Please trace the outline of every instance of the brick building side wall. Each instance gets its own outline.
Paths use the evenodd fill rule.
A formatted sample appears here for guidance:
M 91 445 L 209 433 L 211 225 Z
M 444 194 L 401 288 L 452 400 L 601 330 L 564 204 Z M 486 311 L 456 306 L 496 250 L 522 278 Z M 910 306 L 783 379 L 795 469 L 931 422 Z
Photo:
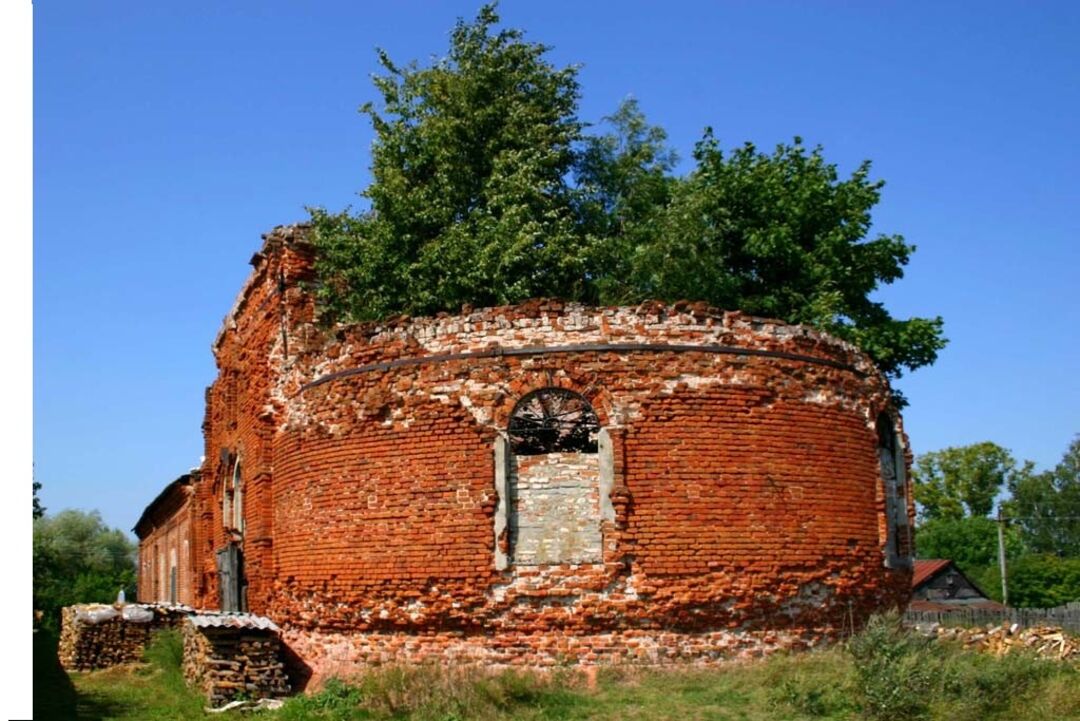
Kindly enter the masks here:
M 887 412 L 904 438 L 885 380 L 856 348 L 810 330 L 687 303 L 599 309 L 554 301 L 318 330 L 309 298 L 298 286 L 310 257 L 287 229 L 271 237 L 215 346 L 220 375 L 208 392 L 206 462 L 196 497 L 199 543 L 197 604 L 217 606 L 214 552 L 228 541 L 220 509 L 221 449 L 239 449 L 245 462 L 245 536 L 250 610 L 272 616 L 296 650 L 325 669 L 337 662 L 361 664 L 405 646 L 436 654 L 473 653 L 501 663 L 514 654 L 538 660 L 571 648 L 579 659 L 627 657 L 627 648 L 641 646 L 645 658 L 656 658 L 660 634 L 675 634 L 680 656 L 798 644 L 827 635 L 908 598 L 911 569 L 885 567 L 885 495 L 878 461 L 876 419 Z M 591 500 L 567 518 L 589 551 L 558 564 L 498 563 L 496 522 L 500 509 L 495 451 L 517 399 L 551 385 L 575 391 L 590 401 L 609 440 L 596 484 L 584 467 L 564 479 Z M 511 458 L 510 484 L 523 466 Z
M 193 571 L 197 605 L 215 609 L 220 603 L 216 553 L 230 542 L 238 543 L 243 552 L 247 606 L 252 609 L 265 608 L 274 576 L 272 490 L 274 417 L 278 411 L 271 397 L 271 381 L 278 374 L 287 349 L 285 329 L 311 318 L 313 303 L 300 286 L 310 275 L 310 257 L 307 245 L 297 245 L 294 228 L 280 228 L 266 236 L 263 250 L 251 259 L 255 270 L 240 293 L 213 345 L 219 376 L 206 391 L 206 414 L 204 418 L 205 459 L 196 495 L 198 548 L 196 565 Z M 223 517 L 222 495 L 230 481 L 234 459 L 240 459 L 243 490 L 243 529 Z
M 190 495 L 185 494 L 185 499 L 173 509 L 146 533 L 139 541 L 137 573 L 137 597 L 140 602 L 171 602 L 171 570 L 175 558 L 176 574 L 176 603 L 193 604 L 195 597 L 193 566 L 194 557 L 193 528 L 192 522 L 194 506 Z

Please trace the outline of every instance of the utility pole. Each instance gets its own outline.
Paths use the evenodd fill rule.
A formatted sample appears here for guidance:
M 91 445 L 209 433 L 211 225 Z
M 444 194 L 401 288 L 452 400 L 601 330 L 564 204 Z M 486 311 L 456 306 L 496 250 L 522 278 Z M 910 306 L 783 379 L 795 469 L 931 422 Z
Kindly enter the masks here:
M 1001 507 L 999 505 L 997 518 L 998 528 L 998 552 L 1003 604 L 1008 607 L 1008 597 L 1006 573 L 1006 557 L 1004 539 L 1004 529 L 1006 520 L 1003 515 Z

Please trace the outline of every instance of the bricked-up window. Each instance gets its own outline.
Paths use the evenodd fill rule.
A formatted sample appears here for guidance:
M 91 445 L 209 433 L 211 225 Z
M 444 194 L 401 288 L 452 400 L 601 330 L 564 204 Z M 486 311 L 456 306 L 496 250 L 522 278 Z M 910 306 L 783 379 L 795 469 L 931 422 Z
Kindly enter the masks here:
M 891 567 L 907 566 L 911 564 L 911 554 L 912 548 L 907 513 L 908 503 L 906 488 L 905 470 L 902 449 L 891 418 L 883 412 L 877 419 L 878 452 L 885 497 L 886 529 L 886 564 Z
M 586 399 L 577 393 L 559 388 L 542 388 L 523 397 L 512 412 L 507 431 L 509 450 L 506 467 L 506 555 L 504 560 L 496 559 L 496 568 L 505 568 L 510 563 L 527 566 L 573 563 L 598 563 L 602 561 L 602 533 L 603 507 L 599 453 L 601 429 L 596 414 Z M 500 524 L 496 521 L 496 540 L 498 545 Z
M 177 568 L 177 553 L 175 548 L 170 549 L 169 566 L 169 600 L 172 604 L 177 602 L 178 569 Z
M 585 398 L 575 392 L 559 388 L 544 388 L 528 394 L 517 403 L 511 416 L 508 431 L 512 452 L 516 455 L 537 455 L 557 452 L 596 453 L 599 421 L 591 406 Z

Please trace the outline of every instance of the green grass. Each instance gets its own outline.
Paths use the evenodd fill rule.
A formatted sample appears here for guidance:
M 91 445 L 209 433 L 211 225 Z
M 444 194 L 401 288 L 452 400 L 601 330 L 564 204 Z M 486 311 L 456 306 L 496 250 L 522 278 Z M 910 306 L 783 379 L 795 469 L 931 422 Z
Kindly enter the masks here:
M 41 639 L 43 650 L 52 642 L 52 666 L 47 653 L 35 654 L 35 719 L 143 721 L 250 718 L 281 721 L 463 721 L 546 720 L 735 721 L 913 721 L 941 719 L 951 721 L 1080 721 L 1080 670 L 1078 666 L 1019 655 L 996 658 L 917 638 L 898 629 L 893 619 L 877 621 L 847 646 L 800 654 L 777 654 L 764 661 L 713 668 L 654 670 L 621 667 L 600 670 L 595 688 L 588 688 L 582 675 L 566 670 L 542 674 L 514 671 L 487 673 L 479 669 L 438 666 L 380 668 L 348 681 L 329 680 L 321 691 L 289 699 L 281 710 L 256 714 L 203 714 L 203 700 L 185 687 L 179 670 L 180 648 L 176 636 L 163 635 L 147 653 L 148 665 L 67 676 L 55 663 L 55 639 Z
M 204 700 L 186 687 L 180 668 L 182 645 L 177 632 L 161 632 L 146 651 L 147 664 L 139 666 L 124 666 L 93 672 L 65 674 L 56 657 L 56 637 L 35 634 L 34 661 L 34 718 L 38 721 L 184 721 L 203 718 Z

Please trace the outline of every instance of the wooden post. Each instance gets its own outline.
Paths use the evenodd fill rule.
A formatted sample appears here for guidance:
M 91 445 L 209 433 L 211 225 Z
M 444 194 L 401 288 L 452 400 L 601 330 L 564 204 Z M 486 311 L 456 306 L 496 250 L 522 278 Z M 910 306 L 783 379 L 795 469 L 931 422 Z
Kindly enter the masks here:
M 1000 569 L 1003 605 L 1008 606 L 1008 600 L 1006 562 L 1006 557 L 1004 539 L 1004 533 L 1005 519 L 999 506 L 997 519 L 998 525 L 998 545 L 999 567 Z

